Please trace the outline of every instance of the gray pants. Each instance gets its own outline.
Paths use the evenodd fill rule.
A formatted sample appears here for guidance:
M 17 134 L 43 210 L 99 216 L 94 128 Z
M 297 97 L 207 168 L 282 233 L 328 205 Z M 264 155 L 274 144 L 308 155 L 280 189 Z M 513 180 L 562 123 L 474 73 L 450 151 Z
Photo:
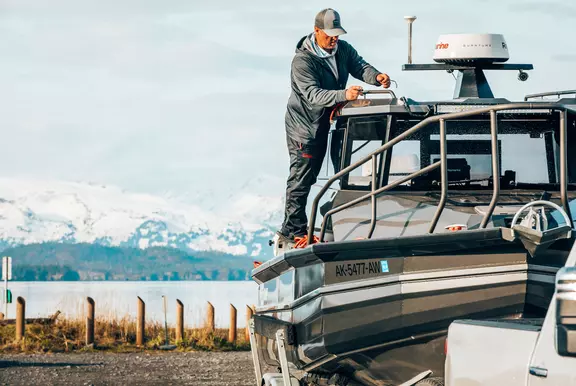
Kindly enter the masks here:
M 307 234 L 307 230 L 308 220 L 306 212 L 306 205 L 311 188 L 317 181 L 327 150 L 327 136 L 322 136 L 324 137 L 313 145 L 302 144 L 287 136 L 287 143 L 290 159 L 290 170 L 287 182 L 286 194 L 285 215 L 284 222 L 280 231 L 285 236 L 290 238 L 297 237 L 301 237 Z

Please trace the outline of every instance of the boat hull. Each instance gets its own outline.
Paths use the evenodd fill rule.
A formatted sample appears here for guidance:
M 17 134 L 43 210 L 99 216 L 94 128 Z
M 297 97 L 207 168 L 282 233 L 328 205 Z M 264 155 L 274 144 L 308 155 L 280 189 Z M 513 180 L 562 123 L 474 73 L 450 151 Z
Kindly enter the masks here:
M 537 258 L 531 258 L 520 244 L 507 242 L 503 237 L 497 242 L 493 231 L 485 231 L 483 240 L 491 242 L 478 248 L 466 248 L 454 238 L 451 252 L 437 244 L 438 253 L 414 254 L 420 247 L 416 243 L 402 256 L 384 257 L 380 248 L 357 249 L 352 259 L 350 253 L 315 253 L 310 247 L 308 259 L 313 264 L 297 263 L 295 278 L 298 279 L 298 270 L 317 265 L 322 267 L 322 285 L 281 307 L 260 307 L 255 315 L 256 327 L 261 355 L 269 365 L 278 365 L 274 341 L 277 328 L 285 328 L 292 340 L 288 346 L 288 362 L 304 373 L 339 373 L 368 385 L 399 384 L 429 369 L 439 376 L 444 374 L 444 341 L 449 325 L 456 319 L 477 319 L 543 317 L 554 291 L 554 275 L 568 255 L 570 241 L 560 242 Z M 306 261 L 303 251 L 299 251 L 294 261 Z

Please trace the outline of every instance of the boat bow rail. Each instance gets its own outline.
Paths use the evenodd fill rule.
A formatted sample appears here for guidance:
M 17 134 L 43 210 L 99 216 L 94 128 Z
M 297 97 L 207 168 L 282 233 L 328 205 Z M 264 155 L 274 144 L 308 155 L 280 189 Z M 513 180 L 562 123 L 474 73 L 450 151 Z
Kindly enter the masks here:
M 333 183 L 348 175 L 365 164 L 371 161 L 373 171 L 377 170 L 377 157 L 390 149 L 394 146 L 418 132 L 428 128 L 433 124 L 439 123 L 440 139 L 440 160 L 384 186 L 379 186 L 376 172 L 372 172 L 370 192 L 351 201 L 342 204 L 331 209 L 324 214 L 319 235 L 319 243 L 324 241 L 328 219 L 336 213 L 365 201 L 371 200 L 371 220 L 369 229 L 366 239 L 372 238 L 376 224 L 377 210 L 377 197 L 390 190 L 404 183 L 434 170 L 440 167 L 440 180 L 441 194 L 437 209 L 428 229 L 428 233 L 434 233 L 437 224 L 446 204 L 448 193 L 448 182 L 446 136 L 446 122 L 453 120 L 481 116 L 489 114 L 491 146 L 493 191 L 491 201 L 484 215 L 480 225 L 481 230 L 486 228 L 498 203 L 500 192 L 500 175 L 498 137 L 498 113 L 538 110 L 546 110 L 559 113 L 560 181 L 560 193 L 562 206 L 570 220 L 571 228 L 573 223 L 568 201 L 567 190 L 568 186 L 567 161 L 567 137 L 568 113 L 576 114 L 576 110 L 564 104 L 549 102 L 514 102 L 486 107 L 476 108 L 466 111 L 434 115 L 426 118 L 384 144 L 364 157 L 344 168 L 329 178 L 314 199 L 308 226 L 307 246 L 313 244 L 314 240 L 313 236 L 320 202 Z

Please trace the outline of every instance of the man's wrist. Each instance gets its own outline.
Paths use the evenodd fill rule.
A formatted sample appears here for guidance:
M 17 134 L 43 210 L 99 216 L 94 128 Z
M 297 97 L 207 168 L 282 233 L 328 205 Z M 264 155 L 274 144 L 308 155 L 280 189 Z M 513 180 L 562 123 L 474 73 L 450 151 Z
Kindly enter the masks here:
M 345 90 L 339 90 L 337 93 L 337 97 L 336 99 L 337 103 L 340 103 L 348 101 L 347 97 L 346 96 L 347 89 L 343 89 Z

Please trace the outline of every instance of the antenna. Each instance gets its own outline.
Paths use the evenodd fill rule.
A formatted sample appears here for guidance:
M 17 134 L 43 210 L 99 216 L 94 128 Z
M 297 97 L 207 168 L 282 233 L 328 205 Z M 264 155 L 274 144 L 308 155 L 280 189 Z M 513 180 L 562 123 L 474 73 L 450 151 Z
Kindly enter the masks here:
M 408 64 L 412 64 L 412 25 L 415 20 L 416 20 L 416 16 L 405 16 L 404 18 L 408 23 L 409 29 L 408 50 Z

